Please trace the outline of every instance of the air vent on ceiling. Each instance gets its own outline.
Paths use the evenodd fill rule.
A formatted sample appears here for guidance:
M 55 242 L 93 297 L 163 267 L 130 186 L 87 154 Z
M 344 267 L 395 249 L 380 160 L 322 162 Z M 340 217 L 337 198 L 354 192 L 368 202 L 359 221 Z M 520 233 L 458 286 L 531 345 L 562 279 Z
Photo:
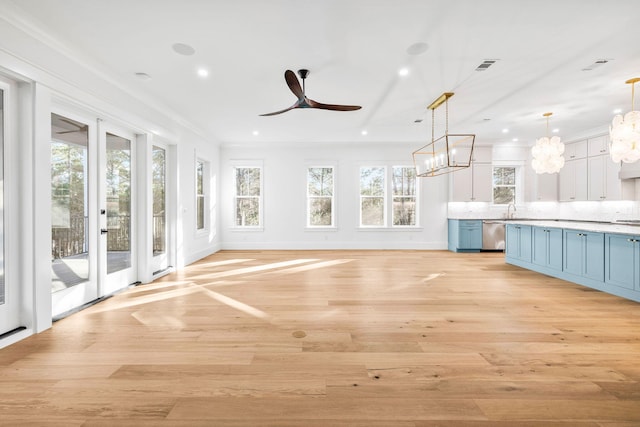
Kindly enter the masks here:
M 611 60 L 609 59 L 598 59 L 592 64 L 582 69 L 582 71 L 591 71 L 609 62 Z
M 485 60 L 474 70 L 477 71 L 484 71 L 487 69 L 492 65 L 498 61 L 494 59 L 490 59 L 492 60 Z

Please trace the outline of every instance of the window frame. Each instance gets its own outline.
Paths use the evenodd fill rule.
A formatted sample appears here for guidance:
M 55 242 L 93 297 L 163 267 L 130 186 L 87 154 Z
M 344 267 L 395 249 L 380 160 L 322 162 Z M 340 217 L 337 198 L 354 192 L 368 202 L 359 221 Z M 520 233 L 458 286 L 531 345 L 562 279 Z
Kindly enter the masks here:
M 496 162 L 494 161 L 492 165 L 491 194 L 491 205 L 498 207 L 504 207 L 510 204 L 518 205 L 522 203 L 524 195 L 523 169 L 524 169 L 522 162 L 510 162 L 500 161 Z M 514 168 L 514 179 L 515 183 L 512 185 L 495 185 L 494 180 L 494 174 L 497 168 Z M 514 188 L 514 196 L 513 200 L 507 203 L 495 203 L 494 191 L 496 187 L 507 187 Z
M 195 186 L 195 196 L 194 200 L 195 204 L 194 214 L 195 233 L 200 234 L 205 233 L 209 231 L 210 221 L 207 212 L 207 204 L 209 192 L 209 182 L 206 178 L 209 174 L 209 162 L 203 158 L 197 157 L 195 161 L 195 178 L 194 182 Z M 202 193 L 199 193 L 198 189 L 199 171 L 198 169 L 200 164 L 202 165 Z M 202 218 L 203 222 L 202 227 L 199 227 L 198 218 L 200 206 L 199 201 L 202 200 Z
M 336 223 L 336 166 L 329 164 L 307 164 L 305 169 L 306 175 L 306 227 L 309 229 L 336 229 Z M 311 169 L 331 169 L 331 177 L 332 181 L 331 186 L 331 196 L 314 196 L 309 193 L 310 176 L 309 173 Z M 315 225 L 311 224 L 311 201 L 317 199 L 330 199 L 331 211 L 331 223 L 328 225 Z
M 391 187 L 391 200 L 390 204 L 391 216 L 391 221 L 390 226 L 393 228 L 415 228 L 419 227 L 419 181 L 415 170 L 415 166 L 401 165 L 393 165 L 391 168 L 391 179 L 389 183 Z M 395 220 L 395 215 L 394 202 L 396 198 L 413 198 L 415 208 L 414 215 L 414 224 L 397 224 L 399 225 L 394 224 Z M 393 190 L 394 186 L 395 170 L 397 169 L 410 170 L 414 172 L 413 181 L 414 179 L 414 195 L 395 195 Z
M 387 220 L 389 216 L 387 212 L 388 208 L 387 198 L 388 192 L 387 188 L 388 186 L 388 167 L 384 165 L 369 164 L 371 165 L 363 165 L 359 166 L 358 171 L 359 206 L 358 204 L 359 216 L 359 228 L 365 229 L 378 228 L 388 228 Z M 382 196 L 377 196 L 363 195 L 362 178 L 362 173 L 363 169 L 383 169 L 383 175 Z M 383 213 L 382 224 L 378 225 L 378 224 L 367 225 L 363 224 L 363 199 L 375 199 L 382 199 Z
M 262 162 L 250 161 L 242 161 L 240 162 L 233 162 L 231 166 L 232 170 L 232 181 L 233 185 L 232 190 L 232 229 L 238 230 L 257 231 L 263 231 L 264 227 L 264 170 Z M 258 169 L 260 182 L 259 185 L 259 196 L 246 196 L 237 194 L 237 169 Z M 238 198 L 254 198 L 258 200 L 258 225 L 238 225 L 236 221 L 237 219 L 237 204 Z

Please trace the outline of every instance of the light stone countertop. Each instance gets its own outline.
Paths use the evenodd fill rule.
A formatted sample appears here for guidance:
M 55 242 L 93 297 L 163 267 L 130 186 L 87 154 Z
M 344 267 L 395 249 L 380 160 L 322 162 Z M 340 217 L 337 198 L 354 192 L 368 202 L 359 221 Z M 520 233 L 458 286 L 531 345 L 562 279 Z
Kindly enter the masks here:
M 514 224 L 527 225 L 539 227 L 560 228 L 587 231 L 608 233 L 623 234 L 640 235 L 640 225 L 619 224 L 610 222 L 572 221 L 562 220 L 541 220 L 537 219 L 533 220 L 522 219 L 522 220 L 516 218 L 507 220 L 496 219 L 487 221 L 506 223 L 504 224 Z

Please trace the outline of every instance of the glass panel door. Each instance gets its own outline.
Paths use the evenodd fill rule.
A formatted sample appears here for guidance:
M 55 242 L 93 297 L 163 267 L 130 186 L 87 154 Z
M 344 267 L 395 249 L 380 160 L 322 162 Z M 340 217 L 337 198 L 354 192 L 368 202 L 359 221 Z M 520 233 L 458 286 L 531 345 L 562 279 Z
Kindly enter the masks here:
M 135 251 L 135 247 L 133 212 L 134 189 L 132 172 L 133 158 L 132 144 L 133 136 L 121 131 L 107 130 L 104 134 L 104 191 L 103 204 L 106 215 L 105 222 L 101 229 L 106 255 L 101 261 L 105 267 L 106 276 L 104 285 L 101 290 L 102 294 L 108 294 L 125 287 L 135 281 L 135 260 L 132 255 Z
M 3 84 L 0 88 L 0 334 L 7 332 L 19 326 L 17 312 L 18 302 L 16 297 L 17 292 L 12 292 L 17 287 L 10 288 L 5 281 L 5 263 L 4 248 L 5 244 L 4 221 L 4 149 L 6 134 L 5 113 L 6 99 L 7 91 Z
M 95 190 L 90 190 L 90 170 L 95 171 L 94 149 L 89 147 L 96 142 L 90 142 L 89 120 L 71 118 L 66 115 L 51 113 L 51 142 L 50 146 L 51 180 L 51 212 L 52 312 L 56 316 L 98 298 L 97 283 L 97 274 L 95 270 L 96 254 L 95 240 L 91 242 L 91 235 L 96 229 L 96 221 L 91 217 L 90 199 Z
M 52 293 L 80 284 L 89 280 L 88 185 L 88 126 L 84 124 L 56 114 L 52 114 L 51 155 L 51 178 L 52 262 Z
M 153 234 L 153 270 L 154 274 L 166 269 L 168 267 L 167 246 L 166 184 L 166 151 L 163 147 L 152 146 L 152 181 L 153 203 L 153 216 L 152 220 L 153 228 L 152 232 Z

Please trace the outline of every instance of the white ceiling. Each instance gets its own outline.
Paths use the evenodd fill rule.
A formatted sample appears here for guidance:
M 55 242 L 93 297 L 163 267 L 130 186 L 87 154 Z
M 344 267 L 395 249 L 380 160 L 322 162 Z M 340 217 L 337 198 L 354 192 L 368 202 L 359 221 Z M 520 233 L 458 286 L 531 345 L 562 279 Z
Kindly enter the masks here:
M 614 108 L 631 109 L 631 87 L 623 82 L 640 74 L 640 0 L 628 0 L 200 0 L 12 0 L 26 20 L 60 42 L 79 57 L 104 71 L 133 93 L 161 105 L 222 144 L 261 143 L 415 143 L 416 148 L 431 138 L 431 114 L 425 107 L 446 90 L 456 93 L 449 103 L 449 131 L 476 134 L 478 143 L 531 143 L 546 132 L 542 114 L 552 110 L 551 128 L 559 128 L 562 139 L 610 123 Z M 306 84 L 307 95 L 318 102 L 362 105 L 362 110 L 351 112 L 300 109 L 267 118 L 259 115 L 288 107 L 296 101 L 283 79 L 285 69 L 309 68 L 311 72 Z M 174 43 L 185 43 L 195 48 L 195 55 L 181 56 L 172 49 Z M 420 55 L 408 55 L 407 48 L 417 42 L 428 43 L 428 50 Z M 436 110 L 436 137 L 444 132 L 444 107 Z M 486 59 L 499 60 L 485 72 L 474 69 Z M 196 76 L 197 67 L 206 67 L 210 73 L 206 79 Z M 583 70 L 602 58 L 610 61 L 590 71 Z M 397 70 L 407 66 L 410 75 L 400 78 Z M 138 79 L 136 72 L 147 73 L 152 79 Z

